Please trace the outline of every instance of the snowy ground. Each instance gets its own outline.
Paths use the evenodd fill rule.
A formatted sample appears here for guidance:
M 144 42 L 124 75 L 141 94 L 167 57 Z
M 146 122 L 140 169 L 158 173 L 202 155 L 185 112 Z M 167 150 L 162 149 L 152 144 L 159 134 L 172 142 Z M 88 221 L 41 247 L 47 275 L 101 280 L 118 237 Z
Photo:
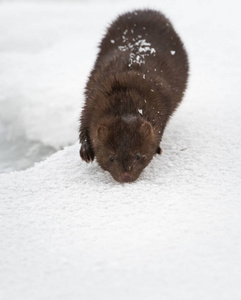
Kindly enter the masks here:
M 71 144 L 30 169 L 0 175 L 0 299 L 103 299 L 107 300 L 160 299 L 241 299 L 241 161 L 240 157 L 241 111 L 241 42 L 240 35 L 241 23 L 239 14 L 238 1 L 158 0 L 145 2 L 130 0 L 118 2 L 49 2 L 38 3 L 0 2 L 0 108 L 1 150 L 5 158 L 0 161 L 3 173 L 12 169 L 3 162 L 17 149 L 10 150 L 8 145 L 21 144 L 21 153 L 33 146 L 38 153 L 50 153 Z M 188 89 L 184 101 L 169 124 L 162 142 L 163 155 L 155 158 L 136 183 L 122 185 L 117 183 L 95 163 L 88 165 L 79 160 L 77 138 L 78 117 L 83 100 L 83 89 L 97 52 L 96 47 L 107 25 L 117 14 L 132 8 L 155 7 L 168 15 L 183 39 L 190 56 L 191 74 Z M 28 165 L 24 161 L 13 163 L 17 169 Z

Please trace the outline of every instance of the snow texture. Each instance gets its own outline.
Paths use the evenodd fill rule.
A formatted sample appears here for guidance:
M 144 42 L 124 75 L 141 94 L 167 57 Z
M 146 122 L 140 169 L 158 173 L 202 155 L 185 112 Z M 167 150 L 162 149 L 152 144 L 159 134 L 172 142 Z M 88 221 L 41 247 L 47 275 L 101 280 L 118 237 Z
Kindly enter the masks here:
M 10 136 L 16 135 L 56 148 L 67 146 L 28 170 L 0 174 L 0 299 L 83 299 L 87 300 L 180 299 L 241 299 L 241 161 L 240 157 L 241 107 L 241 62 L 240 58 L 241 48 L 238 2 L 202 1 L 192 0 L 180 1 L 170 0 L 141 2 L 130 0 L 115 4 L 109 9 L 110 2 L 64 2 L 38 3 L 0 2 L 0 118 Z M 97 53 L 97 45 L 107 24 L 118 14 L 129 9 L 149 6 L 161 10 L 171 19 L 182 38 L 189 54 L 191 67 L 189 86 L 183 102 L 169 123 L 164 135 L 162 145 L 163 154 L 155 157 L 137 182 L 130 184 L 118 184 L 94 162 L 88 165 L 79 159 L 77 137 L 78 114 L 83 103 L 83 89 Z
M 145 64 L 145 58 L 151 54 L 151 55 L 155 56 L 156 51 L 152 46 L 151 48 L 151 43 L 148 42 L 144 39 L 140 39 L 143 37 L 139 35 L 139 36 L 135 38 L 133 36 L 132 40 L 134 43 L 127 41 L 129 40 L 125 36 L 128 31 L 127 29 L 123 34 L 123 43 L 127 43 L 125 45 L 119 46 L 118 45 L 118 49 L 121 51 L 130 51 L 129 59 L 129 63 L 128 66 L 130 67 L 135 63 L 139 65 L 144 64 Z

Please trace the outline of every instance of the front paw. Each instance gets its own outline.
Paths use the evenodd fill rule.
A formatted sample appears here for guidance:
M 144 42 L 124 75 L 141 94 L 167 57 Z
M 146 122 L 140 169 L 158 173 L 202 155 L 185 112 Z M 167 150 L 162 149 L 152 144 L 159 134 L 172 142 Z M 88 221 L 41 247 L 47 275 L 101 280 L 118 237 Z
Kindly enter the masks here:
M 87 142 L 83 142 L 85 143 L 82 143 L 79 153 L 80 153 L 80 158 L 81 156 L 82 160 L 86 161 L 88 163 L 93 161 L 95 156 L 93 149 L 89 146 Z

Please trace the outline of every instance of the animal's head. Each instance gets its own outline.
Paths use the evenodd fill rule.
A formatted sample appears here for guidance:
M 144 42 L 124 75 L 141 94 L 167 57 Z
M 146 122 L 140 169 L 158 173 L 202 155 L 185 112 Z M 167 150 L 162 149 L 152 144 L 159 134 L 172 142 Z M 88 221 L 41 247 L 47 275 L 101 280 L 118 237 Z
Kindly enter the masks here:
M 97 126 L 93 143 L 97 161 L 102 168 L 110 172 L 114 179 L 120 182 L 131 182 L 136 180 L 140 175 L 142 171 L 149 163 L 156 152 L 158 147 L 158 140 L 154 132 L 152 125 L 148 122 L 139 117 L 136 117 L 132 115 L 128 115 L 123 117 L 109 118 L 102 121 L 99 126 Z

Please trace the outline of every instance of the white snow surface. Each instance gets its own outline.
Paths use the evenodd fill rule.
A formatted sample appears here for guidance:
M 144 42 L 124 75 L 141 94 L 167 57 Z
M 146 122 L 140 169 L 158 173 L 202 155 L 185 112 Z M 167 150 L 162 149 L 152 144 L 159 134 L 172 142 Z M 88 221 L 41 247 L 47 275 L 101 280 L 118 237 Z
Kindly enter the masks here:
M 212 1 L 184 0 L 142 1 L 130 0 L 118 2 L 49 2 L 38 3 L 0 2 L 0 119 L 8 129 L 10 136 L 15 134 L 57 148 L 67 146 L 42 162 L 29 169 L 0 175 L 0 299 L 111 299 L 139 300 L 144 299 L 241 299 L 241 138 L 241 84 L 241 46 L 238 1 Z M 161 10 L 169 17 L 185 43 L 190 59 L 190 78 L 188 90 L 181 105 L 169 123 L 164 135 L 162 144 L 163 154 L 155 157 L 137 181 L 130 184 L 118 184 L 95 163 L 87 164 L 81 161 L 78 154 L 77 131 L 79 113 L 84 100 L 83 89 L 97 52 L 96 46 L 104 32 L 105 27 L 116 15 L 129 9 L 150 7 Z

